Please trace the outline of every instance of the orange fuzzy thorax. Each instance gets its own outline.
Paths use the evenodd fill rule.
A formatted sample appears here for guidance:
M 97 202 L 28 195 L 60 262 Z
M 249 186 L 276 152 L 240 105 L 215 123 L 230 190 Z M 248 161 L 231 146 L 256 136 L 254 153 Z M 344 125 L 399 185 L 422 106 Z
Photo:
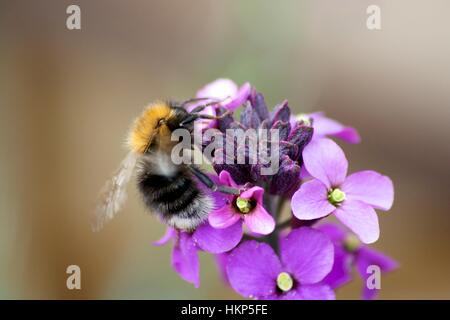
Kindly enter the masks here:
M 148 106 L 144 111 L 141 116 L 137 118 L 130 132 L 128 140 L 128 144 L 132 151 L 142 154 L 146 151 L 150 143 L 157 135 L 161 131 L 166 131 L 169 129 L 164 125 L 158 126 L 159 121 L 162 119 L 167 119 L 172 115 L 172 111 L 169 105 L 165 102 L 158 101 Z

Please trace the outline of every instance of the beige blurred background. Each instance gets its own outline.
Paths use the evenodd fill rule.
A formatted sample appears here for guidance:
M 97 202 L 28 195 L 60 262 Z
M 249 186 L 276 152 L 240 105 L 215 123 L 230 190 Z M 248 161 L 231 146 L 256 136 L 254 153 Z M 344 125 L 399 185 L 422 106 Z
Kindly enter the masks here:
M 368 168 L 380 171 L 392 177 L 396 187 L 396 203 L 389 213 L 380 213 L 381 239 L 375 246 L 396 258 L 402 265 L 400 270 L 383 278 L 381 299 L 450 299 L 450 150 L 449 146 L 450 126 L 450 4 L 447 0 L 421 1 L 401 0 L 281 1 L 166 1 L 58 1 L 1 1 L 0 9 L 0 298 L 122 299 L 205 298 L 227 299 L 239 297 L 221 283 L 210 256 L 202 255 L 201 288 L 197 289 L 181 280 L 170 268 L 170 247 L 157 248 L 150 244 L 164 232 L 164 227 L 145 213 L 134 188 L 124 211 L 99 234 L 90 232 L 91 215 L 99 189 L 127 152 L 122 145 L 129 124 L 147 102 L 157 98 L 187 99 L 200 87 L 218 77 L 229 77 L 240 83 L 249 81 L 265 94 L 271 105 L 287 97 L 295 111 L 322 110 L 343 122 L 356 126 L 363 138 L 363 144 L 355 146 L 344 145 L 352 171 Z M 382 31 L 369 31 L 366 27 L 366 7 L 371 4 L 380 5 L 382 12 Z M 69 291 L 66 287 L 66 266 L 78 264 L 82 271 L 82 291 Z M 81 8 L 82 30 L 66 30 L 66 6 L 77 3 Z M 338 293 L 339 298 L 358 298 L 360 282 L 356 282 Z

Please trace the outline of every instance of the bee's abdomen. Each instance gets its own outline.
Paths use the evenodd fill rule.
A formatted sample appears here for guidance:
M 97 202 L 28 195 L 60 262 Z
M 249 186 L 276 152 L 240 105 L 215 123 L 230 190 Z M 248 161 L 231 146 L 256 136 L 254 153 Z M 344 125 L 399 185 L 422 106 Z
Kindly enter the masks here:
M 176 214 L 180 211 L 184 210 L 199 196 L 199 192 L 193 181 L 184 176 L 180 175 L 174 179 L 163 176 L 155 175 L 149 175 L 143 183 L 145 183 L 147 188 L 154 189 L 151 196 L 153 204 L 166 207 L 168 214 Z M 152 180 L 159 182 L 155 184 Z
M 160 215 L 163 220 L 169 225 L 180 229 L 189 230 L 193 229 L 198 225 L 205 220 L 209 212 L 212 208 L 212 202 L 209 196 L 199 189 L 197 183 L 189 173 L 183 170 L 176 171 L 173 175 L 169 176 L 153 173 L 145 168 L 138 174 L 138 186 L 144 201 L 150 209 Z

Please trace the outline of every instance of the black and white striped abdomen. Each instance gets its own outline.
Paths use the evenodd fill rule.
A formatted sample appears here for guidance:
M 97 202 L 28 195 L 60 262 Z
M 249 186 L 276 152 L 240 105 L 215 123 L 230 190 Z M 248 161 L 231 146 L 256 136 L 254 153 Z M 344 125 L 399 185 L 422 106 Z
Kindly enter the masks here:
M 143 160 L 140 164 L 137 177 L 138 187 L 145 203 L 152 211 L 156 213 L 170 226 L 185 230 L 190 230 L 194 229 L 202 222 L 206 220 L 208 214 L 213 207 L 213 201 L 203 190 L 199 188 L 196 181 L 187 169 L 181 166 L 175 166 L 170 170 L 164 170 L 153 163 Z

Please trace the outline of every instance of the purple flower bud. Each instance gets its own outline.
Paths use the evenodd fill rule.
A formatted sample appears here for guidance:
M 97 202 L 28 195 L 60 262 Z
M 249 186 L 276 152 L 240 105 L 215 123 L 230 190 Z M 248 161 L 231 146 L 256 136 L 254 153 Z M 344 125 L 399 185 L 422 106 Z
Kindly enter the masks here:
M 251 167 L 247 165 L 243 165 L 223 164 L 213 164 L 213 167 L 216 172 L 219 173 L 222 171 L 228 171 L 237 184 L 245 184 L 246 182 L 253 181 L 252 174 L 250 173 Z
M 242 111 L 241 116 L 241 124 L 248 128 L 257 128 L 260 124 L 260 119 L 258 115 L 251 105 L 250 103 L 247 103 L 244 110 Z
M 299 150 L 298 146 L 289 142 L 285 141 L 280 141 L 280 149 L 279 147 L 280 155 L 280 159 L 285 155 L 289 156 L 292 159 L 297 159 L 299 154 Z
M 274 123 L 279 120 L 283 121 L 284 122 L 289 122 L 290 118 L 290 113 L 291 115 L 290 109 L 288 105 L 288 101 L 284 100 L 283 102 L 275 106 L 275 107 L 272 114 L 272 123 Z
M 277 174 L 273 176 L 270 186 L 270 193 L 274 194 L 283 195 L 289 194 L 289 192 L 294 190 L 298 185 L 300 181 L 299 178 L 301 168 L 300 167 L 297 162 L 292 160 L 286 155 L 284 155 L 281 160 L 280 168 Z
M 265 119 L 269 119 L 269 112 L 263 96 L 262 94 L 253 89 L 251 94 L 250 96 L 250 100 L 251 104 L 255 110 L 261 121 Z
M 287 140 L 290 132 L 290 123 L 288 122 L 284 122 L 280 120 L 278 120 L 273 124 L 271 129 L 279 130 L 279 139 L 280 141 Z
M 230 114 L 218 120 L 218 127 L 220 131 L 225 132 L 226 129 L 230 127 L 231 124 L 234 120 L 232 115 Z M 216 110 L 216 111 L 219 116 L 225 113 L 227 110 L 221 107 Z
M 297 160 L 301 162 L 301 156 L 302 152 L 305 147 L 311 140 L 313 135 L 314 130 L 312 127 L 301 125 L 299 125 L 293 129 L 290 133 L 288 138 L 287 141 L 294 145 L 298 146 L 298 150 L 295 150 L 295 153 L 291 153 L 290 155 L 293 160 Z
M 233 154 L 227 154 L 226 147 L 224 149 L 220 149 L 216 150 L 215 156 L 212 163 L 214 169 L 218 174 L 222 171 L 228 171 L 232 178 L 239 184 L 244 184 L 247 182 L 254 182 L 254 174 L 251 173 L 252 166 L 248 163 L 248 153 L 244 154 L 245 160 L 245 164 L 236 164 L 236 156 L 237 152 L 244 152 L 246 151 L 238 150 L 234 149 Z

